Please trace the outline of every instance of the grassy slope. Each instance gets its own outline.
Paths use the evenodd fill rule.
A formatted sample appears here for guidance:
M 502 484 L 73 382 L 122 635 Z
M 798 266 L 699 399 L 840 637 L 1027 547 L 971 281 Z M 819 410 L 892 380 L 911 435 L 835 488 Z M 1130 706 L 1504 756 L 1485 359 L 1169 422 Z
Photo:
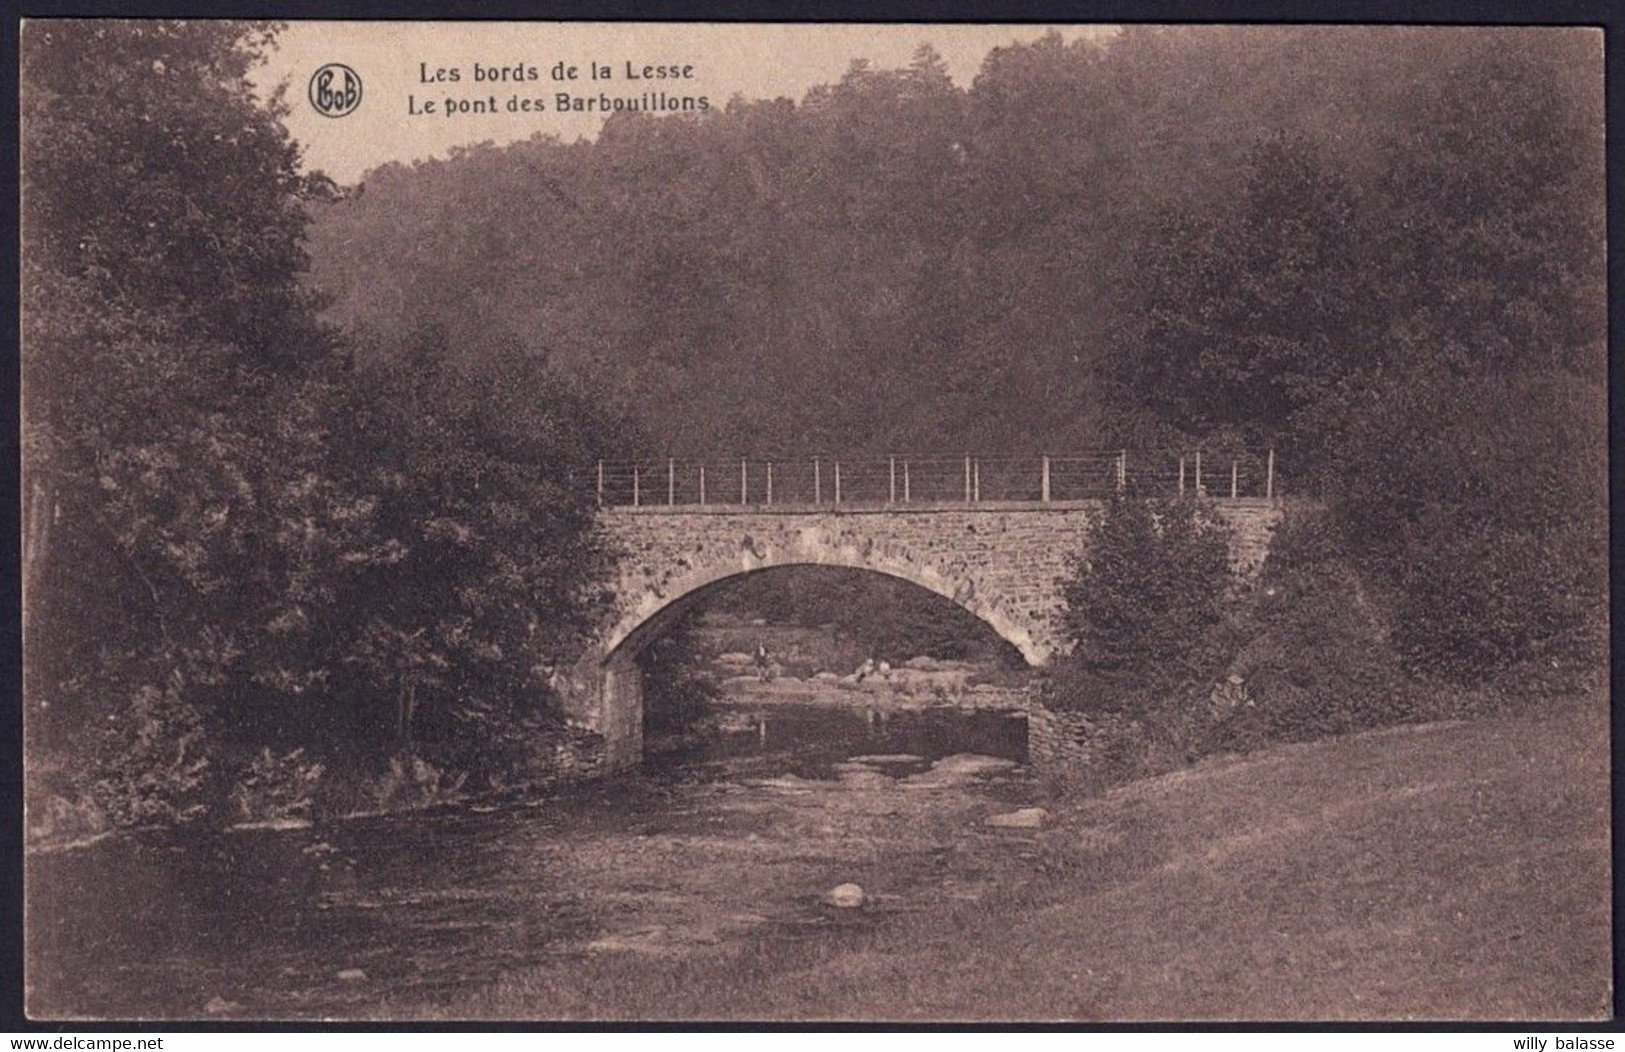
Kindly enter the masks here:
M 1606 1014 L 1610 985 L 1607 726 L 1600 704 L 1532 719 L 1495 720 L 1391 730 L 1216 762 L 1059 807 L 1056 824 L 1035 838 L 1018 833 L 962 862 L 996 878 L 981 902 L 928 901 L 920 911 L 814 940 L 762 940 L 679 961 L 594 957 L 570 971 L 516 977 L 466 1009 L 476 1015 L 729 1018 L 1002 1019 L 1575 1018 Z

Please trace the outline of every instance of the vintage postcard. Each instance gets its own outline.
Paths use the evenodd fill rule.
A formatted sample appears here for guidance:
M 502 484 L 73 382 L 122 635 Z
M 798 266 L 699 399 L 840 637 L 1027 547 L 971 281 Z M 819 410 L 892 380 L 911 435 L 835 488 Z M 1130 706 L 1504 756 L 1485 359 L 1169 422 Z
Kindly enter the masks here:
M 26 1012 L 32 1020 L 906 1022 L 1600 1020 L 1611 1013 L 1603 32 L 1555 26 L 821 24 L 30 19 L 20 26 Z

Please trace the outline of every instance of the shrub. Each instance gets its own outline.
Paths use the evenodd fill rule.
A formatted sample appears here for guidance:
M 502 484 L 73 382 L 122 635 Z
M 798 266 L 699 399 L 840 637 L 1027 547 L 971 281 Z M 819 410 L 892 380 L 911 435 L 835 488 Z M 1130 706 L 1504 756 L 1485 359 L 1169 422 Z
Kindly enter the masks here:
M 1456 521 L 1446 524 L 1426 523 L 1415 540 L 1411 560 L 1398 570 L 1397 644 L 1411 668 L 1462 683 L 1480 683 L 1515 666 L 1588 647 L 1601 635 L 1602 603 L 1595 590 L 1602 579 L 1600 565 L 1587 558 L 1583 526 L 1548 532 L 1508 528 L 1492 521 Z
M 325 770 L 324 765 L 306 760 L 303 748 L 297 748 L 279 757 L 268 748 L 264 748 L 252 762 L 232 791 L 232 799 L 242 820 L 246 822 L 269 822 L 310 818 L 316 792 Z
M 1229 575 L 1226 533 L 1203 502 L 1192 500 L 1160 502 L 1119 498 L 1108 505 L 1086 551 L 1077 558 L 1071 575 L 1062 583 L 1062 623 L 1074 646 L 1047 681 L 1043 696 L 1049 705 L 1093 711 L 1151 711 L 1162 694 L 1188 680 L 1204 663 L 1203 640 L 1221 619 Z
M 378 784 L 376 796 L 378 807 L 382 810 L 407 810 L 457 802 L 464 798 L 462 790 L 467 777 L 465 773 L 450 773 L 419 757 L 394 757 L 389 762 L 389 768 Z
M 1207 747 L 1243 750 L 1281 741 L 1299 741 L 1395 723 L 1411 718 L 1415 712 L 1413 690 L 1393 650 L 1380 603 L 1368 594 L 1336 523 L 1322 510 L 1294 508 L 1279 526 L 1251 604 L 1229 629 L 1234 641 L 1227 673 L 1207 696 L 1213 722 Z
M 197 709 L 183 695 L 178 675 L 163 687 L 147 686 L 136 689 L 128 706 L 102 734 L 94 757 L 88 795 L 115 826 L 124 827 L 189 822 L 203 817 L 208 809 L 203 797 L 209 762 L 205 754 L 203 720 Z
M 1334 512 L 1345 525 L 1362 571 L 1394 591 L 1394 641 L 1409 668 L 1462 684 L 1480 684 L 1521 663 L 1588 647 L 1599 662 L 1607 598 L 1606 408 L 1600 387 L 1588 379 L 1560 374 L 1469 377 L 1430 374 L 1406 378 L 1369 392 L 1367 405 L 1351 415 L 1348 434 L 1330 471 Z
M 53 793 L 30 793 L 28 800 L 26 838 L 30 844 L 63 843 L 97 836 L 109 830 L 112 822 L 104 809 L 91 797 L 80 794 L 60 795 Z

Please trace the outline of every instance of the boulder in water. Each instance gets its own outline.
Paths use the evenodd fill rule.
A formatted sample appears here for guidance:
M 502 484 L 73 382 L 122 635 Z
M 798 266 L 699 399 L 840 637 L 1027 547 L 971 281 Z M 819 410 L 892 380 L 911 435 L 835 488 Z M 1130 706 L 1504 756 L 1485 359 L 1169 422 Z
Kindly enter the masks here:
M 746 780 L 744 784 L 757 788 L 765 788 L 794 794 L 805 793 L 813 790 L 830 788 L 830 783 L 807 779 L 791 773 L 771 778 L 755 779 Z
M 845 909 L 858 908 L 865 904 L 867 897 L 862 887 L 854 883 L 843 883 L 829 890 L 823 897 L 823 902 L 827 905 L 837 908 Z
M 998 828 L 1031 829 L 1041 828 L 1048 817 L 1048 812 L 1042 807 L 1032 807 L 1019 809 L 1008 813 L 992 815 L 983 820 L 985 825 Z
M 362 968 L 346 968 L 335 973 L 335 978 L 345 982 L 359 982 L 367 980 L 367 974 Z
M 894 779 L 872 768 L 861 765 L 843 765 L 838 772 L 839 782 L 843 787 L 860 789 L 873 788 L 888 788 L 894 784 Z
M 965 774 L 979 774 L 1005 771 L 1017 766 L 1016 761 L 985 755 L 968 753 L 952 754 L 939 760 L 933 766 L 932 771 L 940 773 Z

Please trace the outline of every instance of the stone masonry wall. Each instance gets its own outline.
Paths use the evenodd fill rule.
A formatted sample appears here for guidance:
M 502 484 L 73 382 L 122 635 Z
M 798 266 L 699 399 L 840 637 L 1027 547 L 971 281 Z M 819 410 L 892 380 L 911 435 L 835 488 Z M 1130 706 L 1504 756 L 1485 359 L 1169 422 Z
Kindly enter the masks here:
M 1086 777 L 1108 763 L 1110 750 L 1132 744 L 1138 731 L 1132 720 L 1119 714 L 1086 714 L 1052 710 L 1035 701 L 1027 709 L 1029 761 L 1033 770 L 1046 781 L 1066 783 Z
M 1062 606 L 1058 585 L 1073 555 L 1082 550 L 1103 508 L 1099 502 L 847 510 L 813 509 L 614 509 L 600 516 L 610 542 L 621 551 L 617 614 L 603 634 L 604 651 L 612 651 L 635 633 L 659 627 L 659 615 L 678 602 L 730 577 L 772 567 L 805 564 L 863 568 L 912 581 L 969 609 L 1020 650 L 1030 663 L 1042 664 L 1062 647 L 1056 616 Z M 1220 517 L 1230 526 L 1232 561 L 1237 571 L 1248 576 L 1261 564 L 1280 511 L 1276 504 L 1246 500 L 1216 504 Z

